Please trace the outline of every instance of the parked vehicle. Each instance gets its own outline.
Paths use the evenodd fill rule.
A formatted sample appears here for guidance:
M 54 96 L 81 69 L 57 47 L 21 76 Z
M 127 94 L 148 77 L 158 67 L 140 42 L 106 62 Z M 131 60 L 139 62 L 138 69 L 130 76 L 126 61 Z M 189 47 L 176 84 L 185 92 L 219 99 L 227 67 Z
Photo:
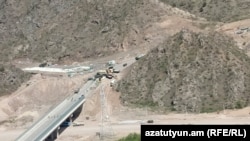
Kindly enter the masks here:
M 123 67 L 127 66 L 127 63 L 125 63 L 124 62 Z
M 113 70 L 113 73 L 119 73 L 121 71 L 117 70 Z
M 81 98 L 84 99 L 86 97 L 82 94 L 80 98 L 81 100 Z
M 148 120 L 147 123 L 153 123 L 155 121 L 152 120 Z
M 77 94 L 78 93 L 80 89 L 77 89 L 73 91 L 75 92 L 73 93 Z
M 144 54 L 141 54 L 136 57 L 134 58 L 137 60 L 139 60 L 142 56 L 143 58 Z
M 91 77 L 87 79 L 89 80 L 87 81 L 94 80 L 94 79 L 95 78 Z

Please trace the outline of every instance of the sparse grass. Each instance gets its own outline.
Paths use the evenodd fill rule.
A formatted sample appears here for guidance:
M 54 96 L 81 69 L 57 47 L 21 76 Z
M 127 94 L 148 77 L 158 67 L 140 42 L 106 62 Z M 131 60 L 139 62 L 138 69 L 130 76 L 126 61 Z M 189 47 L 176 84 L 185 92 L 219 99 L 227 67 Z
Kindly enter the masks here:
M 250 11 L 246 8 L 250 6 L 250 2 L 249 1 L 233 0 L 227 0 L 227 2 L 216 0 L 202 0 L 196 1 L 192 0 L 186 1 L 188 0 L 161 0 L 161 1 L 170 5 L 187 11 L 200 17 L 203 17 L 211 21 L 230 22 L 248 18 L 250 14 Z
M 118 88 L 122 94 L 121 98 L 129 104 L 145 107 L 151 107 L 154 109 L 162 109 L 179 112 L 184 110 L 184 106 L 188 112 L 216 112 L 223 109 L 223 105 L 220 103 L 227 103 L 226 109 L 231 108 L 242 108 L 249 104 L 249 98 L 247 94 L 250 90 L 248 86 L 250 82 L 249 72 L 250 66 L 250 60 L 244 53 L 240 52 L 231 39 L 223 35 L 216 33 L 210 33 L 207 35 L 200 33 L 198 34 L 190 32 L 182 32 L 178 33 L 161 44 L 160 47 L 165 49 L 164 53 L 157 49 L 153 50 L 151 54 L 146 56 L 135 64 L 133 69 L 124 80 L 121 86 Z M 234 92 L 234 87 L 243 88 L 243 89 Z M 237 93 L 241 96 L 234 98 L 235 93 Z M 225 56 L 228 58 L 226 59 L 220 56 Z M 163 105 L 159 107 L 158 102 Z M 156 101 L 155 103 L 151 101 Z
M 140 134 L 136 133 L 130 133 L 129 135 L 118 140 L 119 141 L 140 141 L 141 139 Z
M 243 102 L 241 101 L 237 101 L 236 104 L 235 108 L 238 109 L 240 109 L 244 107 L 245 106 Z
M 0 96 L 1 96 L 12 93 L 14 91 L 19 87 L 20 87 L 22 83 L 28 80 L 30 80 L 29 79 L 31 75 L 27 73 L 26 73 L 19 69 L 13 66 L 9 65 L 1 65 L 0 63 L 0 80 L 1 78 L 0 85 Z
M 0 9 L 0 13 L 3 13 L 2 17 L 8 17 L 3 23 L 3 27 L 6 28 L 4 33 L 0 38 L 0 60 L 7 61 L 17 58 L 27 58 L 41 62 L 45 60 L 48 60 L 59 64 L 65 61 L 84 61 L 86 58 L 102 56 L 107 56 L 117 52 L 116 48 L 119 48 L 131 30 L 131 25 L 140 27 L 146 21 L 138 20 L 146 16 L 151 17 L 148 15 L 138 15 L 137 9 L 143 6 L 142 0 L 127 0 L 125 1 L 119 0 L 115 2 L 99 1 L 94 1 L 90 2 L 84 1 L 72 1 L 62 0 L 61 5 L 57 5 L 51 6 L 39 0 L 34 0 L 30 3 L 29 0 L 24 0 L 19 3 L 20 7 L 15 9 L 15 4 L 3 2 L 0 4 L 7 5 Z M 27 15 L 28 16 L 33 19 L 38 19 L 34 25 L 26 20 Z M 16 47 L 20 45 L 24 47 L 28 45 L 29 49 L 21 49 L 18 51 L 13 51 Z M 26 27 L 22 31 L 15 27 L 18 21 L 20 26 Z M 107 32 L 101 33 L 104 28 L 107 28 Z M 75 25 L 71 25 L 73 21 Z M 37 6 L 30 6 L 35 4 Z M 18 19 L 21 19 L 21 23 Z M 47 23 L 45 27 L 44 23 Z

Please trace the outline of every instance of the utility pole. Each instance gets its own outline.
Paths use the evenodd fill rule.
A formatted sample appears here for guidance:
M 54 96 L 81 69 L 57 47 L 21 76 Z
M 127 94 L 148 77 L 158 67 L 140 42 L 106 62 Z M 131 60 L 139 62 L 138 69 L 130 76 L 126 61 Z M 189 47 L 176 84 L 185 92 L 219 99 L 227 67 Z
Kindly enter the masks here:
M 101 125 L 100 140 L 103 141 L 105 137 L 109 137 L 110 138 L 111 136 L 111 139 L 113 135 L 114 136 L 113 130 L 110 124 L 109 118 L 106 105 L 106 99 L 104 90 L 104 86 L 102 84 L 100 93 L 101 105 Z

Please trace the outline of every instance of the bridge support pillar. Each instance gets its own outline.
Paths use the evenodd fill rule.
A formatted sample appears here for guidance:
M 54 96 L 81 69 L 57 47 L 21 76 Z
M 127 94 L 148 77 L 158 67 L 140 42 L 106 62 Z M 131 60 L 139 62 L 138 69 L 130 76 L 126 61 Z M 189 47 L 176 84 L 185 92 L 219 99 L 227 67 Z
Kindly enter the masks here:
M 57 129 L 53 132 L 54 136 L 54 139 L 57 139 L 58 135 L 58 129 Z
M 52 132 L 47 140 L 47 141 L 51 141 L 55 140 L 55 136 L 54 132 Z
M 72 125 L 72 117 L 70 117 L 70 125 Z
M 73 120 L 73 114 L 71 114 L 69 118 L 70 126 L 72 126 Z
M 51 139 L 53 140 L 56 139 L 54 131 L 51 135 Z
M 46 141 L 54 141 L 56 138 L 57 140 L 57 138 L 59 134 L 58 130 L 59 132 L 58 128 L 53 132 L 52 132 L 48 138 L 47 137 Z
M 60 128 L 59 126 L 56 130 L 56 136 L 58 137 L 59 136 L 59 132 Z

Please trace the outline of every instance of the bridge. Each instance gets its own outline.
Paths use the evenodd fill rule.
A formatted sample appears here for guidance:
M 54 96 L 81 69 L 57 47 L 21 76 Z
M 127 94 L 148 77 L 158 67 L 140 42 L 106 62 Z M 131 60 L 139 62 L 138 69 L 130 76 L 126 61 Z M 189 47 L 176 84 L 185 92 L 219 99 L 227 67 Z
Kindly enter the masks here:
M 53 139 L 57 137 L 59 129 L 61 124 L 68 119 L 70 119 L 71 120 L 74 115 L 74 112 L 85 102 L 85 98 L 90 92 L 90 88 L 95 85 L 95 81 L 88 81 L 79 91 L 77 94 L 72 95 L 67 98 L 62 102 L 32 125 L 29 129 L 19 136 L 16 141 L 45 141 L 49 139 L 53 140 Z
M 85 99 L 91 92 L 91 87 L 95 85 L 97 81 L 87 81 L 87 83 L 80 89 L 78 93 L 70 96 L 63 101 L 53 109 L 46 114 L 36 122 L 27 130 L 16 139 L 16 141 L 46 141 L 50 139 L 53 140 L 58 136 L 58 131 L 59 133 L 60 126 L 63 122 L 67 120 L 71 121 L 74 115 L 74 112 L 84 104 L 85 100 Z M 121 70 L 120 71 L 124 69 L 122 62 L 121 64 L 116 64 L 115 69 Z M 134 63 L 136 61 L 133 59 L 127 59 L 126 62 L 128 66 Z M 56 72 L 60 72 L 58 71 L 56 70 Z

